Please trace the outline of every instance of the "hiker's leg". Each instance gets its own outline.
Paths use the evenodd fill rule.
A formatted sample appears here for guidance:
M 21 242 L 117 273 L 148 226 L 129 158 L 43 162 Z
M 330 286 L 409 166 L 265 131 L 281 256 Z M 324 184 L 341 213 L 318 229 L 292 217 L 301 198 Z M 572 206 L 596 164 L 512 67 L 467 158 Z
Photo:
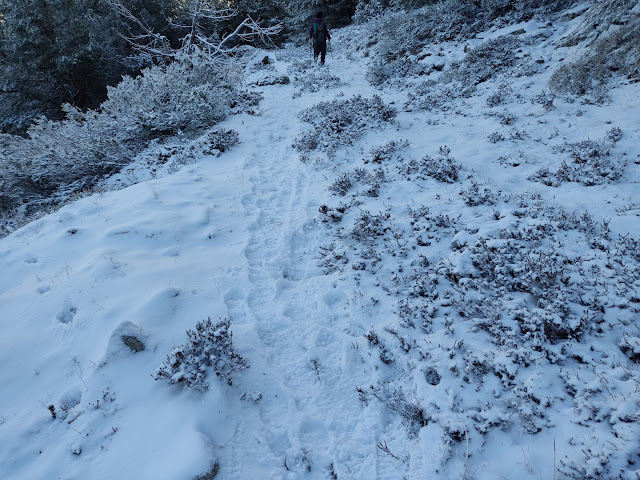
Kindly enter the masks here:
M 326 42 L 324 42 L 321 47 L 321 63 L 324 64 L 325 62 L 326 53 L 327 47 Z
M 319 55 L 321 51 L 321 49 L 319 43 L 315 43 L 314 46 L 314 60 L 316 60 Z

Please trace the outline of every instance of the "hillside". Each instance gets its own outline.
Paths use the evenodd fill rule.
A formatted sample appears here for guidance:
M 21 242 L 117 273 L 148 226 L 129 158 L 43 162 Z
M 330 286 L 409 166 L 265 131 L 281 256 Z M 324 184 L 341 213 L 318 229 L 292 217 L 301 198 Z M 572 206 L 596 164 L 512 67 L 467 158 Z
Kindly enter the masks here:
M 495 25 L 469 40 L 430 38 L 402 51 L 393 42 L 407 14 L 395 14 L 334 31 L 326 65 L 314 64 L 307 46 L 290 44 L 279 50 L 255 51 L 245 70 L 246 87 L 263 96 L 254 110 L 227 117 L 201 138 L 154 143 L 136 161 L 102 181 L 101 192 L 81 198 L 1 239 L 0 316 L 0 477 L 10 479 L 479 479 L 639 479 L 640 363 L 640 86 L 635 77 L 607 72 L 606 84 L 579 94 L 559 90 L 569 81 L 555 72 L 591 51 L 592 39 L 566 41 L 591 12 L 579 6 L 554 17 Z M 207 341 L 185 333 L 210 317 Z M 222 148 L 214 145 L 221 134 L 233 139 Z

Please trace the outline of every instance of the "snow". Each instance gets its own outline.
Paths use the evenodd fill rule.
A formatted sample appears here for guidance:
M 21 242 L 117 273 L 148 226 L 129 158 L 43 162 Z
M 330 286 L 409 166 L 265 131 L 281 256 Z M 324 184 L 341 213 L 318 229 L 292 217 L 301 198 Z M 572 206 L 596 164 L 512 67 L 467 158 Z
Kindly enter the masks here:
M 472 45 L 522 29 L 542 39 L 522 54 L 545 60 L 536 75 L 509 78 L 511 90 L 503 104 L 490 109 L 485 99 L 499 88 L 501 76 L 479 85 L 475 96 L 455 99 L 451 112 L 404 108 L 410 88 L 372 88 L 364 78 L 369 58 L 349 51 L 350 39 L 363 25 L 333 32 L 333 50 L 324 66 L 311 64 L 303 47 L 256 53 L 256 63 L 268 54 L 276 70 L 263 73 L 267 79 L 288 75 L 293 82 L 270 85 L 253 70 L 254 89 L 263 93 L 259 115 L 235 115 L 218 126 L 239 131 L 241 142 L 219 156 L 207 155 L 173 173 L 137 164 L 108 181 L 126 188 L 82 198 L 0 240 L 0 325 L 0 477 L 8 479 L 196 478 L 219 464 L 219 478 L 566 478 L 579 466 L 584 478 L 636 478 L 638 471 L 639 369 L 620 348 L 638 356 L 638 282 L 634 301 L 622 290 L 614 291 L 616 271 L 609 272 L 609 290 L 584 290 L 606 304 L 604 331 L 546 346 L 548 353 L 527 350 L 532 344 L 519 333 L 510 348 L 492 342 L 498 328 L 517 332 L 517 322 L 506 313 L 522 304 L 524 298 L 504 285 L 503 320 L 492 316 L 492 304 L 477 291 L 476 243 L 485 238 L 488 251 L 503 251 L 516 241 L 500 235 L 516 222 L 525 248 L 512 258 L 524 273 L 534 272 L 527 261 L 550 245 L 559 258 L 585 262 L 583 270 L 570 270 L 571 284 L 594 277 L 586 269 L 605 263 L 603 251 L 589 248 L 582 231 L 557 229 L 537 247 L 532 237 L 551 223 L 549 217 L 525 218 L 535 210 L 549 207 L 609 221 L 612 237 L 640 238 L 638 84 L 617 82 L 606 107 L 556 99 L 552 112 L 529 100 L 545 89 L 552 70 L 579 51 L 553 44 L 581 20 L 566 22 L 530 22 L 480 34 Z M 251 367 L 234 373 L 231 385 L 210 375 L 208 392 L 198 392 L 152 379 L 155 371 L 198 321 L 230 317 L 234 346 Z M 306 157 L 293 144 L 312 127 L 298 115 L 322 101 L 342 102 L 357 95 L 369 100 L 375 95 L 397 110 L 397 117 L 340 143 L 334 153 L 316 149 Z M 622 180 L 589 187 L 572 181 L 553 188 L 528 179 L 541 167 L 558 168 L 563 157 L 551 149 L 564 143 L 603 139 L 612 127 L 622 128 L 623 138 L 612 147 L 612 158 L 627 158 Z M 437 158 L 445 144 L 461 169 L 457 183 L 443 183 L 420 173 L 404 174 L 409 159 Z M 342 197 L 328 186 L 355 168 L 382 169 L 390 180 L 380 182 L 377 196 L 364 195 L 369 180 L 355 181 Z M 392 141 L 408 140 L 379 164 L 367 161 L 372 150 Z M 411 273 L 421 261 L 442 270 L 438 283 Z M 464 300 L 485 310 L 454 321 L 457 302 Z M 446 44 L 445 65 L 462 60 L 465 44 Z M 313 72 L 328 88 L 314 88 L 295 78 Z M 137 353 L 123 343 L 122 336 L 135 336 L 146 347 Z M 336 223 L 321 212 L 323 208 L 344 209 Z M 399 315 L 403 301 L 409 309 L 424 307 L 420 316 Z M 514 115 L 514 125 L 501 125 L 498 111 Z M 495 278 L 507 277 L 509 265 L 496 266 Z M 508 138 L 493 144 L 486 137 L 498 131 Z M 463 300 L 454 292 L 458 278 L 466 294 Z M 429 209 L 412 217 L 406 207 Z M 419 250 L 409 246 L 419 237 Z

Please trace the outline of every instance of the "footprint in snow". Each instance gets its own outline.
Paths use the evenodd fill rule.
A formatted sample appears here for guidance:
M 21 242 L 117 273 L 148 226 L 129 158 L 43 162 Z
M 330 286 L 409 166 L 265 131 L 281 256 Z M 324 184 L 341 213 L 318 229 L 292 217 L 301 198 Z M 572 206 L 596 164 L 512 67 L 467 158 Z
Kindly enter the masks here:
M 56 316 L 57 320 L 62 323 L 67 324 L 71 323 L 75 317 L 78 309 L 73 305 L 71 303 L 69 299 L 66 299 L 64 305 L 62 309 Z

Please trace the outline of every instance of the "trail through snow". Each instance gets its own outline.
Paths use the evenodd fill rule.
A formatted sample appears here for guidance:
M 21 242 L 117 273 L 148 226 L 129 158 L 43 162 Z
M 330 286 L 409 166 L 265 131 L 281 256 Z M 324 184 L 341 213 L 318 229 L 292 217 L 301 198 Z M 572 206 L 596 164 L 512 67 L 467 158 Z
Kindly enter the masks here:
M 319 205 L 311 193 L 317 183 L 311 178 L 315 171 L 298 160 L 292 143 L 300 128 L 295 119 L 303 104 L 295 99 L 283 101 L 283 90 L 291 87 L 265 88 L 262 104 L 264 112 L 261 116 L 244 120 L 244 128 L 253 134 L 245 142 L 253 146 L 246 167 L 249 177 L 249 188 L 242 201 L 249 224 L 249 237 L 245 252 L 247 263 L 247 283 L 226 292 L 227 306 L 236 331 L 248 324 L 253 331 L 242 346 L 252 351 L 252 379 L 247 383 L 259 387 L 262 397 L 257 403 L 258 413 L 247 417 L 240 413 L 238 426 L 230 448 L 231 456 L 228 463 L 234 466 L 234 474 L 229 478 L 259 478 L 266 471 L 282 469 L 296 475 L 318 470 L 318 478 L 325 478 L 340 459 L 344 460 L 344 452 L 363 458 L 375 454 L 374 431 L 358 433 L 358 425 L 371 425 L 362 418 L 362 412 L 353 401 L 354 391 L 351 376 L 342 376 L 343 365 L 350 360 L 348 333 L 336 328 L 335 319 L 342 314 L 344 293 L 338 291 L 335 280 L 324 276 L 317 266 L 316 252 L 322 233 L 314 217 Z M 247 459 L 246 450 L 261 452 Z M 309 98 L 298 97 L 308 104 Z

